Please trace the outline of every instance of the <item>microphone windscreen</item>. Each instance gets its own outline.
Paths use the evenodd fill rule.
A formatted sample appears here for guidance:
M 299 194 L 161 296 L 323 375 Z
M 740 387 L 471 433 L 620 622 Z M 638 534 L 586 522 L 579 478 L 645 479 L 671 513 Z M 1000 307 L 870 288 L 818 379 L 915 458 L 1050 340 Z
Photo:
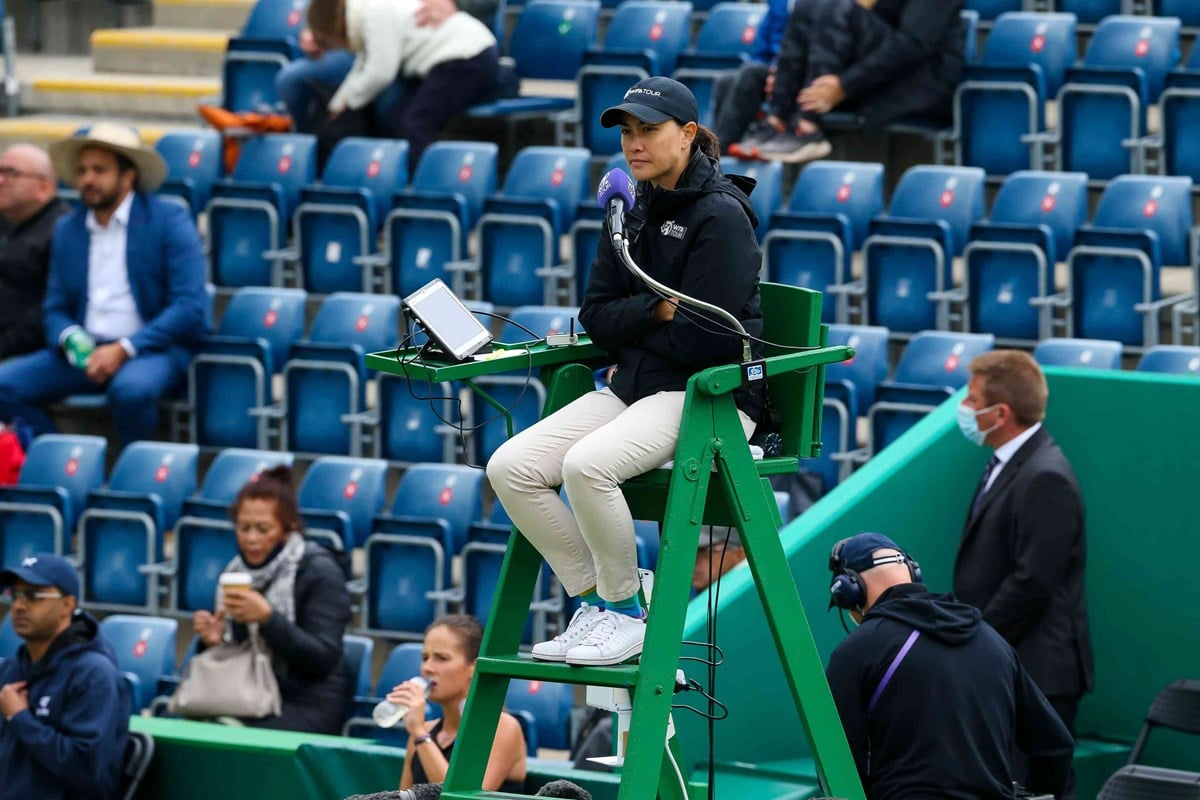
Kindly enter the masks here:
M 564 780 L 556 780 L 546 784 L 538 790 L 535 796 L 562 798 L 569 800 L 591 800 L 591 794 L 584 788 L 570 781 Z
M 607 208 L 612 199 L 619 197 L 624 200 L 626 209 L 633 207 L 636 190 L 635 182 L 625 171 L 619 168 L 615 168 L 604 175 L 599 185 L 597 196 L 597 202 L 601 208 Z
M 439 800 L 442 794 L 443 788 L 443 783 L 428 783 L 414 784 L 410 791 L 412 792 L 412 800 Z

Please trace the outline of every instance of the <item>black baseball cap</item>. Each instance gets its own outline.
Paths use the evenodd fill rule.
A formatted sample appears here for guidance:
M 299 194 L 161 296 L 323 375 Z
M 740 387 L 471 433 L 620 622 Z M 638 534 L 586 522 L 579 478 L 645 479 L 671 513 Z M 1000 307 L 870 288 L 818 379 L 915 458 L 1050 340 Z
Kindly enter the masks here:
M 607 128 L 617 126 L 621 120 L 621 112 L 627 112 L 644 123 L 657 124 L 673 119 L 682 124 L 697 121 L 698 117 L 697 101 L 688 87 L 668 77 L 652 77 L 638 82 L 625 93 L 623 103 L 604 110 L 600 119 L 601 125 Z
M 877 565 L 872 554 L 879 549 L 891 549 L 901 553 L 905 552 L 892 540 L 883 534 L 871 532 L 864 532 L 839 542 L 831 555 L 830 570 L 847 569 L 860 573 L 868 570 Z
M 9 588 L 19 580 L 31 585 L 43 587 L 53 586 L 62 591 L 64 595 L 78 596 L 80 591 L 78 574 L 73 564 L 65 558 L 50 553 L 37 553 L 23 559 L 19 566 L 6 569 L 0 573 L 0 588 Z

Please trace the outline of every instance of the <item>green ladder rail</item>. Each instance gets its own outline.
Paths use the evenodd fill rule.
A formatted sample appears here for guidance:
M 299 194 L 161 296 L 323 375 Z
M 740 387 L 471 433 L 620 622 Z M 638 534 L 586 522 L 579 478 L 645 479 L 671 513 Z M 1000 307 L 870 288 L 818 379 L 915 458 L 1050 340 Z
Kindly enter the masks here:
M 744 381 L 740 364 L 708 368 L 689 379 L 673 468 L 654 470 L 621 486 L 636 519 L 661 520 L 663 531 L 643 653 L 638 663 L 607 667 L 580 667 L 536 661 L 518 651 L 542 557 L 523 535 L 510 538 L 442 796 L 444 800 L 522 797 L 480 789 L 509 682 L 513 678 L 629 689 L 632 700 L 632 716 L 618 798 L 622 800 L 689 800 L 684 762 L 676 737 L 668 738 L 668 726 L 700 528 L 705 524 L 737 526 L 795 707 L 799 712 L 824 793 L 848 800 L 866 800 L 824 673 L 822 663 L 778 534 L 781 519 L 767 475 L 794 472 L 801 457 L 815 457 L 819 451 L 825 365 L 854 357 L 853 348 L 826 346 L 827 328 L 821 325 L 821 293 L 805 289 L 764 282 L 761 287 L 764 340 L 784 346 L 764 345 L 764 367 L 772 399 L 782 416 L 783 457 L 754 461 L 743 433 L 732 394 Z M 575 346 L 550 348 L 538 342 L 512 346 L 486 360 L 450 364 L 413 360 L 415 349 L 368 355 L 368 367 L 433 383 L 531 367 L 539 368 L 547 389 L 546 416 L 594 388 L 593 369 L 605 363 L 603 351 L 584 337 Z

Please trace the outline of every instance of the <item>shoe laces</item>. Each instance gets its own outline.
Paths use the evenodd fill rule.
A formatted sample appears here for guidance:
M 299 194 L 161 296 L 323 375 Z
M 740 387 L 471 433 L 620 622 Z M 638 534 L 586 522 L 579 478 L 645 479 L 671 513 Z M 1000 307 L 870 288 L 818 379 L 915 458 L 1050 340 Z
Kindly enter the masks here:
M 587 614 L 589 609 L 596 608 L 585 602 L 576 610 L 566 628 L 563 632 L 554 637 L 554 641 L 567 641 L 573 627 Z
M 608 641 L 616 631 L 618 626 L 618 613 L 606 610 L 601 615 L 598 621 L 579 644 L 597 646 L 602 645 Z

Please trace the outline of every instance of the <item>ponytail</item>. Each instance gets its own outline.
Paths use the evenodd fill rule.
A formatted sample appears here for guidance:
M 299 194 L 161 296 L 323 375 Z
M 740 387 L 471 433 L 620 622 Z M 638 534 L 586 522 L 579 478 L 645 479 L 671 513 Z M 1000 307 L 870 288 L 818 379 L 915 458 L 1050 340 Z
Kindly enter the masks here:
M 720 151 L 719 140 L 716 134 L 710 129 L 702 125 L 697 122 L 697 131 L 693 143 L 693 148 L 698 149 L 704 154 L 711 158 L 720 160 Z

